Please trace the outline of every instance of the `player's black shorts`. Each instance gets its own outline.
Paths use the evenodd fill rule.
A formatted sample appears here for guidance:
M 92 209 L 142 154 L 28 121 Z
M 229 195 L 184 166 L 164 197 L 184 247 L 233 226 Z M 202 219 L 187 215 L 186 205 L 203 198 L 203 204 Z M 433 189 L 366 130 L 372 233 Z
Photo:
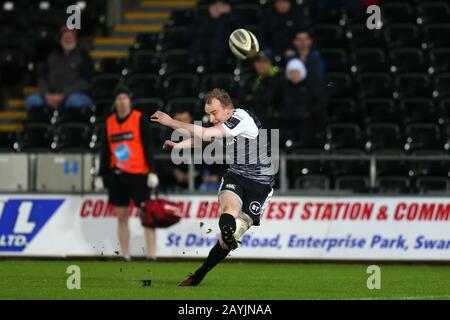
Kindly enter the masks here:
M 242 211 L 252 218 L 254 226 L 260 226 L 260 219 L 261 215 L 268 204 L 273 193 L 273 189 L 268 185 L 262 184 L 251 180 L 230 172 L 227 172 L 223 177 L 221 186 L 219 190 L 219 195 L 225 191 L 230 191 L 236 194 L 242 200 Z
M 130 205 L 130 201 L 133 200 L 136 206 L 138 206 L 149 198 L 150 191 L 147 185 L 147 174 L 110 173 L 104 180 L 105 185 L 108 190 L 109 203 L 117 207 L 126 207 Z

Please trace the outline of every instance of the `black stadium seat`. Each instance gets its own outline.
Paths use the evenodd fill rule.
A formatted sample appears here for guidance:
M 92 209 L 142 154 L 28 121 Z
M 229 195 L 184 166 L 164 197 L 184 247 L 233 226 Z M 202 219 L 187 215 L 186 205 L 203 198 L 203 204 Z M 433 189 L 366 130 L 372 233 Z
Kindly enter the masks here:
M 131 48 L 136 51 L 146 50 L 151 51 L 156 51 L 158 42 L 159 40 L 159 34 L 157 33 L 140 33 L 136 36 L 136 40 L 134 46 Z
M 54 149 L 59 151 L 63 150 L 82 151 L 89 149 L 92 136 L 91 135 L 91 131 L 89 126 L 85 124 L 77 123 L 66 123 L 58 126 L 55 132 L 55 145 Z
M 160 62 L 157 54 L 155 51 L 141 50 L 142 51 L 137 51 L 132 54 L 131 59 L 131 70 L 133 74 L 153 74 L 159 72 L 160 66 Z
M 94 111 L 93 108 L 95 106 L 88 106 L 90 107 L 78 108 L 73 108 L 63 109 L 59 111 L 59 114 L 57 118 L 58 123 L 70 123 L 68 122 L 77 123 L 83 123 L 88 124 L 93 122 Z
M 351 50 L 359 48 L 373 48 L 380 49 L 384 48 L 384 39 L 382 35 L 380 30 L 369 30 L 366 24 L 358 24 L 356 25 L 352 25 L 347 28 L 346 35 L 349 46 Z
M 132 76 L 127 80 L 127 84 L 132 93 L 134 98 L 138 99 L 143 98 L 159 98 L 161 95 L 160 87 L 161 88 L 160 78 L 156 75 L 145 75 L 137 74 Z
M 17 49 L 0 49 L 0 83 L 7 84 L 16 84 L 23 80 L 26 69 L 26 59 L 25 55 L 21 50 Z
M 165 92 L 165 96 L 167 100 L 172 98 L 187 97 L 197 97 L 199 92 L 199 80 L 198 76 L 190 74 L 176 74 L 170 76 L 164 81 L 163 86 Z
M 413 72 L 426 72 L 428 68 L 425 57 L 422 50 L 413 48 L 398 48 L 390 51 L 391 70 L 396 73 Z
M 445 73 L 447 74 L 442 74 L 437 76 L 435 79 L 434 89 L 435 89 L 434 95 L 435 97 L 440 99 L 449 98 L 450 96 L 450 73 Z
M 383 194 L 393 194 L 406 193 L 410 190 L 411 184 L 409 178 L 401 176 L 385 176 L 383 177 L 378 177 L 376 185 L 379 192 Z
M 369 190 L 370 186 L 370 182 L 368 177 L 364 176 L 341 176 L 336 179 L 335 184 L 336 185 L 336 189 L 346 191 L 351 191 L 355 193 L 361 193 L 366 192 Z
M 406 114 L 405 123 L 416 123 L 420 122 L 437 123 L 439 122 L 440 114 L 435 105 L 433 99 L 417 98 L 411 98 L 400 101 L 401 108 L 405 110 Z
M 174 10 L 171 12 L 171 16 L 168 22 L 168 26 L 175 27 L 182 26 L 186 26 L 190 25 L 194 17 L 194 10 L 182 9 L 180 10 Z
M 314 175 L 310 174 L 312 175 L 302 175 L 296 178 L 294 187 L 297 189 L 304 190 L 328 190 L 330 187 L 330 183 L 329 178 L 325 175 Z
M 335 160 L 331 161 L 330 169 L 331 171 L 331 175 L 335 178 L 343 176 L 368 176 L 369 174 L 370 163 L 366 160 L 357 159 L 365 154 L 361 151 L 353 150 L 340 150 L 334 154 L 339 155 L 356 157 L 356 160 Z
M 50 125 L 46 124 L 31 123 L 29 124 L 24 124 L 23 131 L 18 134 L 18 138 L 19 148 L 17 148 L 21 151 L 46 151 L 50 150 L 53 139 L 53 133 Z
M 94 113 L 97 119 L 97 122 L 105 119 L 106 116 L 112 112 L 113 108 L 113 103 L 114 103 L 112 95 L 108 98 L 98 99 L 94 101 Z
M 28 37 L 30 37 L 33 45 L 29 47 L 36 61 L 44 61 L 48 56 L 57 46 L 59 34 L 58 30 L 48 24 L 38 24 L 34 25 L 29 31 Z
M 404 2 L 396 2 L 392 3 L 388 2 L 382 5 L 382 10 L 381 10 L 383 25 L 386 26 L 390 24 L 399 23 L 415 23 L 417 18 L 417 14 L 414 8 L 410 3 Z
M 347 54 L 344 50 L 338 49 L 326 49 L 319 52 L 321 56 L 325 62 L 327 72 L 346 72 L 350 71 Z
M 393 90 L 392 79 L 389 74 L 385 73 L 364 73 L 357 76 L 356 81 L 359 89 L 358 94 L 361 99 L 370 98 L 391 98 L 393 95 Z
M 450 37 L 448 36 L 450 33 L 450 24 L 449 23 L 445 24 L 432 24 L 428 26 L 425 26 L 424 31 L 425 37 L 425 41 L 429 47 L 434 48 L 450 48 Z
M 3 151 L 4 151 L 8 152 L 13 150 L 13 146 L 15 141 L 15 133 L 11 132 L 8 132 L 0 131 L 0 152 Z
M 450 172 L 450 167 L 447 161 L 443 160 L 416 160 L 411 162 L 411 175 L 416 177 L 421 176 L 443 176 L 448 177 Z M 419 150 L 414 152 L 413 151 L 413 155 L 418 157 L 425 156 L 433 156 L 439 159 L 443 159 L 445 155 L 442 151 L 424 150 Z
M 371 123 L 377 123 L 386 122 L 399 123 L 403 121 L 404 117 L 404 112 L 400 107 L 396 106 L 395 102 L 391 99 L 383 98 L 369 98 L 361 101 L 362 108 L 366 111 L 366 122 Z
M 328 114 L 328 121 L 332 123 L 335 122 L 354 122 L 359 123 L 361 120 L 362 114 L 360 109 L 357 105 L 354 100 L 350 99 L 342 99 L 337 98 L 333 99 L 330 99 L 327 106 L 328 111 L 327 116 Z
M 186 39 L 186 29 L 183 27 L 170 27 L 172 28 L 167 28 L 164 32 L 160 33 L 160 40 L 158 43 L 158 51 L 162 51 L 165 52 L 169 50 L 173 50 L 182 49 L 186 48 L 187 44 Z
M 171 75 L 175 73 L 191 73 L 195 72 L 195 68 L 189 63 L 189 53 L 185 50 L 171 50 L 164 53 L 162 59 L 162 63 L 161 67 L 165 75 Z
M 432 49 L 430 52 L 430 64 L 433 69 L 434 72 L 437 73 L 449 72 L 450 70 L 450 48 L 446 49 Z
M 344 43 L 344 35 L 343 30 L 338 26 L 325 24 L 327 25 L 317 25 L 313 27 L 312 32 L 316 46 L 320 49 L 330 48 L 343 47 Z
M 388 149 L 381 149 L 374 152 L 374 154 L 380 157 L 391 157 L 388 159 L 381 159 L 377 161 L 376 169 L 377 171 L 376 173 L 378 177 L 395 176 L 409 177 L 411 175 L 410 162 L 399 158 L 404 155 L 404 152 L 396 150 Z
M 102 74 L 95 77 L 92 81 L 92 96 L 94 100 L 109 98 L 111 98 L 114 90 L 119 84 L 122 78 L 121 75 L 111 74 Z
M 215 88 L 222 88 L 226 90 L 233 96 L 237 93 L 238 85 L 231 74 L 208 74 L 203 77 L 201 84 L 201 92 L 205 94 L 211 90 Z
M 343 73 L 327 73 L 326 78 L 327 76 L 327 87 L 329 96 L 335 98 L 350 98 L 353 96 L 352 87 L 352 81 L 351 77 L 347 74 Z
M 29 44 L 27 40 L 22 36 L 26 33 L 24 28 L 8 24 L 4 24 L 0 19 L 0 30 L 3 30 L 0 34 L 0 49 L 25 49 Z
M 439 126 L 434 124 L 411 124 L 406 127 L 407 142 L 405 145 L 405 151 L 413 151 L 426 149 L 427 150 L 442 150 L 444 145 Z
M 395 80 L 396 87 L 397 91 L 396 92 L 399 98 L 417 97 L 432 98 L 432 86 L 430 78 L 427 74 L 421 73 L 406 73 L 397 76 Z
M 244 25 L 259 25 L 261 21 L 262 16 L 260 6 L 258 5 L 253 5 L 243 4 L 241 5 L 237 5 L 233 7 L 233 12 L 234 14 L 237 18 L 239 22 L 240 23 Z
M 424 193 L 440 191 L 442 192 L 444 191 L 448 191 L 450 188 L 450 181 L 448 177 L 422 177 L 417 179 L 416 184 L 416 188 L 417 188 L 419 192 Z
M 28 7 L 28 3 L 20 3 L 20 1 L 8 1 L 9 4 L 7 4 L 7 1 L 0 1 L 0 22 L 5 25 L 14 26 L 25 28 L 29 25 L 29 19 L 27 7 Z M 1 30 L 4 31 L 3 27 Z
M 450 15 L 450 7 L 448 3 L 441 1 L 434 1 L 421 3 L 417 7 L 419 19 L 418 21 L 422 24 L 439 23 L 448 23 Z
M 366 147 L 367 151 L 371 152 L 376 150 L 383 149 L 398 150 L 402 150 L 404 146 L 404 139 L 401 131 L 398 125 L 394 124 L 384 123 L 374 123 L 367 126 L 366 131 L 367 140 Z
M 385 39 L 386 43 L 389 48 L 396 48 L 407 47 L 420 48 L 421 44 L 421 40 L 419 28 L 413 24 L 393 24 L 385 28 Z
M 100 60 L 100 69 L 99 71 L 102 73 L 117 74 L 122 74 L 122 73 L 127 67 L 127 59 L 123 58 L 105 58 Z
M 164 102 L 162 99 L 156 98 L 144 98 L 140 99 L 134 99 L 133 102 L 135 108 L 143 113 L 144 117 L 147 119 L 155 112 L 159 110 L 163 110 L 164 108 Z
M 369 72 L 384 72 L 388 71 L 388 65 L 385 54 L 382 50 L 378 49 L 371 49 L 363 48 L 361 49 L 357 49 L 352 51 L 351 57 L 352 63 L 351 71 L 354 73 Z
M 363 135 L 360 129 L 356 124 L 350 123 L 337 123 L 328 125 L 326 130 L 327 134 L 327 143 L 329 146 L 329 150 L 348 149 L 358 149 L 362 150 L 364 145 Z
M 172 113 L 172 115 L 175 111 L 180 110 L 187 110 L 193 114 L 194 115 L 200 116 L 204 113 L 202 109 L 203 109 L 203 105 L 201 101 L 201 100 L 194 98 L 175 98 L 168 101 L 166 107 L 167 112 Z

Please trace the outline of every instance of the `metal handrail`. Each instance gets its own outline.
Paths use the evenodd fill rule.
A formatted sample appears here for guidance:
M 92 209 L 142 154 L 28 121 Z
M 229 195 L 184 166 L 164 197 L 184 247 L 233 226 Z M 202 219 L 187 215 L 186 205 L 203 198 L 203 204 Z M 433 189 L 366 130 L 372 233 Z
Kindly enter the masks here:
M 280 161 L 280 169 L 279 173 L 280 179 L 280 193 L 288 193 L 293 190 L 289 190 L 288 162 L 302 161 L 306 160 L 319 161 L 366 161 L 370 163 L 369 168 L 370 183 L 372 188 L 376 186 L 377 174 L 377 161 L 442 161 L 449 162 L 449 171 L 450 169 L 450 155 L 446 154 L 440 155 L 418 155 L 414 154 L 406 155 L 384 155 L 370 154 L 352 155 L 330 154 L 325 153 L 321 154 L 289 154 L 281 153 L 278 157 L 273 159 Z M 32 152 L 34 153 L 26 153 L 29 165 L 29 191 L 33 191 L 36 178 L 36 168 L 32 168 L 32 163 L 35 163 L 30 159 L 35 159 L 38 154 L 49 154 L 48 152 L 42 153 Z M 188 192 L 195 192 L 195 164 L 188 164 L 189 184 Z M 97 156 L 97 153 L 87 152 L 69 152 L 65 153 L 49 153 L 56 155 L 73 155 L 75 154 L 84 156 L 87 155 Z M 169 153 L 159 153 L 155 155 L 155 160 L 160 161 L 166 161 L 171 159 Z M 84 160 L 80 167 L 84 168 Z

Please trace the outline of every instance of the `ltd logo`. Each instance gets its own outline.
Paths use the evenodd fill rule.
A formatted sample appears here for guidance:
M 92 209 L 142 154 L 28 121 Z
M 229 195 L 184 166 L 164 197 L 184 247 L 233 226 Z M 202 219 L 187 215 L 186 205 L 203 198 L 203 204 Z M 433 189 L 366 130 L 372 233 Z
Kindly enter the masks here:
M 49 220 L 65 200 L 59 199 L 45 200 L 43 199 L 15 199 L 4 202 L 0 202 L 0 252 L 22 252 L 40 231 Z

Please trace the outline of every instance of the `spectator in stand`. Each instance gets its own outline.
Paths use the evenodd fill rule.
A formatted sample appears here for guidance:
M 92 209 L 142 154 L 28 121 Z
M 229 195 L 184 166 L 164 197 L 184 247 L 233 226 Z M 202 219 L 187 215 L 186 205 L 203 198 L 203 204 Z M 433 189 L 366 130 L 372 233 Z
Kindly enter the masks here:
M 211 0 L 208 10 L 208 14 L 198 16 L 187 30 L 187 39 L 190 44 L 189 53 L 190 63 L 195 66 L 204 66 L 214 71 L 220 68 L 223 64 L 223 60 L 230 56 L 228 46 L 228 39 L 233 30 L 238 28 L 237 20 L 232 12 L 232 8 L 228 0 Z
M 324 133 L 325 105 L 325 92 L 324 88 L 309 80 L 308 72 L 303 62 L 299 59 L 291 59 L 286 66 L 286 79 L 281 90 L 281 95 L 282 103 L 280 117 L 286 128 L 295 128 L 295 136 L 300 137 L 302 141 L 309 143 Z
M 291 47 L 291 42 L 294 35 L 295 31 L 308 26 L 303 14 L 303 10 L 299 9 L 291 0 L 276 0 L 273 7 L 269 8 L 262 19 L 261 36 L 262 46 L 271 49 L 277 57 L 282 57 L 287 49 Z
M 242 88 L 242 92 L 240 101 L 247 107 L 255 110 L 262 120 L 267 120 L 272 118 L 276 97 L 278 91 L 279 85 L 282 81 L 282 76 L 281 76 L 278 68 L 272 63 L 273 56 L 271 50 L 265 50 L 259 52 L 253 63 L 254 69 L 248 81 L 246 81 Z
M 26 99 L 26 106 L 28 110 L 39 107 L 47 107 L 49 110 L 61 108 L 79 108 L 90 107 L 93 103 L 88 94 L 91 87 L 90 82 L 94 72 L 93 62 L 88 53 L 79 47 L 76 31 L 70 30 L 65 26 L 61 28 L 60 41 L 60 48 L 52 53 L 47 60 L 43 72 L 41 72 L 38 81 L 39 93 L 31 95 Z
M 315 50 L 313 46 L 313 41 L 311 33 L 309 31 L 301 30 L 296 32 L 293 40 L 293 47 L 285 51 L 286 60 L 297 58 L 301 60 L 305 65 L 310 78 L 312 74 L 324 77 L 325 75 L 325 64 L 323 60 L 318 51 Z

